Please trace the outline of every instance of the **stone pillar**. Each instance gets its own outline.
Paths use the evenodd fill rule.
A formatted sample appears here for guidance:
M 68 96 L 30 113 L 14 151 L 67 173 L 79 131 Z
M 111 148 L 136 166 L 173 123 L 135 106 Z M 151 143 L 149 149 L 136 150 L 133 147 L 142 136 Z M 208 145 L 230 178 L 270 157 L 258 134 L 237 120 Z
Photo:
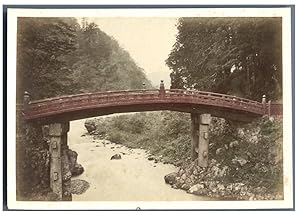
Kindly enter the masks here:
M 209 137 L 209 127 L 211 120 L 211 115 L 209 114 L 201 114 L 200 116 L 199 133 L 199 137 L 198 156 L 198 165 L 202 167 L 207 167 L 208 165 L 208 155 Z
M 199 135 L 199 114 L 193 113 L 191 113 L 191 159 L 194 160 L 196 159 L 198 155 L 198 151 Z
M 54 123 L 49 125 L 50 146 L 49 148 L 51 157 L 50 166 L 50 187 L 55 194 L 57 195 L 59 200 L 70 200 L 72 199 L 70 191 L 70 186 L 71 176 L 69 168 L 68 148 L 67 141 L 67 134 L 69 130 L 69 122 L 65 123 Z

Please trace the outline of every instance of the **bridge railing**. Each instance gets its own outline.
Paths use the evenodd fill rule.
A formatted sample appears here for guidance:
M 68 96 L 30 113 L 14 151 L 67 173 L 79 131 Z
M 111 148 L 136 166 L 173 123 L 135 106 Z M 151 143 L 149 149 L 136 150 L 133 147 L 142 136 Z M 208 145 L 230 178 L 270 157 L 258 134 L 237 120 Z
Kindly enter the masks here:
M 30 104 L 41 104 L 48 103 L 49 101 L 53 102 L 65 100 L 64 101 L 72 100 L 76 100 L 84 98 L 94 98 L 106 96 L 111 96 L 121 94 L 129 94 L 133 93 L 134 94 L 140 93 L 151 92 L 156 93 L 159 91 L 156 89 L 143 89 L 139 90 L 129 90 L 111 91 L 102 92 L 88 93 L 84 93 L 72 95 L 67 95 L 55 97 L 44 99 L 31 101 Z
M 246 99 L 233 96 L 210 92 L 175 89 L 165 89 L 163 95 L 160 94 L 160 90 L 156 89 L 144 89 L 140 90 L 133 90 L 111 91 L 105 92 L 87 93 L 74 95 L 70 95 L 46 99 L 29 102 L 30 114 L 34 115 L 51 113 L 52 112 L 65 110 L 69 111 L 87 108 L 99 107 L 99 104 L 105 106 L 111 106 L 131 104 L 154 103 L 159 103 L 163 102 L 176 103 L 180 102 L 183 103 L 199 104 L 223 107 L 251 112 L 259 114 L 263 114 L 265 110 L 262 103 Z
M 283 114 L 283 104 L 281 103 L 275 102 L 273 103 L 269 102 L 266 107 L 268 111 L 268 115 L 271 116 L 269 115 L 276 116 L 282 116 Z
M 256 101 L 251 100 L 234 96 L 217 93 L 216 93 L 201 91 L 184 90 L 180 89 L 170 89 L 172 90 L 167 90 L 167 95 L 169 94 L 173 96 L 191 96 L 196 100 L 200 100 L 199 102 L 205 103 L 209 105 L 216 105 L 229 107 L 231 108 L 242 109 L 242 110 L 254 112 L 259 114 L 264 112 L 264 108 L 262 104 Z
M 229 99 L 232 101 L 236 101 L 243 102 L 251 104 L 261 105 L 261 103 L 259 102 L 235 96 L 223 94 L 211 92 L 199 91 L 188 90 L 178 89 L 169 89 L 171 90 L 166 90 L 169 91 L 171 93 L 177 93 L 189 95 L 190 95 L 209 96 L 215 98 L 225 99 Z
M 64 96 L 32 101 L 30 103 L 30 110 L 35 111 L 43 109 L 48 109 L 67 106 L 69 107 L 81 105 L 90 105 L 93 103 L 105 103 L 122 100 L 142 98 L 147 97 L 154 98 L 158 98 L 158 89 L 150 89 L 145 90 L 144 89 L 140 90 L 133 90 L 111 91 L 104 92 L 88 93 Z

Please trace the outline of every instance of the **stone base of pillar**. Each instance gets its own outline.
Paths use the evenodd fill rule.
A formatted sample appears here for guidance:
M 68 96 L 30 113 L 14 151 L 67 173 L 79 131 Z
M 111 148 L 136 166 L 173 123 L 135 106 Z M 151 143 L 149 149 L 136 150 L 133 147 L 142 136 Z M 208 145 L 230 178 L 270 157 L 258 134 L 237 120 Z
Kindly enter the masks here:
M 199 139 L 198 158 L 198 165 L 202 167 L 207 167 L 208 165 L 208 156 L 209 138 L 209 127 L 211 120 L 211 115 L 209 114 L 202 114 L 200 115 L 199 134 Z
M 209 136 L 209 127 L 211 120 L 211 115 L 209 114 L 203 114 L 199 115 L 199 114 L 192 113 L 191 116 L 191 159 L 194 160 L 198 158 L 198 165 L 202 167 L 207 167 L 208 165 L 208 156 Z

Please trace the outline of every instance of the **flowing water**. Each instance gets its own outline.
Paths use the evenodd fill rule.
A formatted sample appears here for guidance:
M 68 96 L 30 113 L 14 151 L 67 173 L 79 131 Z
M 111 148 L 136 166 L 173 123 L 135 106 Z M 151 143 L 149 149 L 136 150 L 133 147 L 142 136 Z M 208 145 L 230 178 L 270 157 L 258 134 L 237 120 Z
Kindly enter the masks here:
M 82 164 L 85 170 L 83 174 L 72 179 L 80 179 L 85 180 L 91 184 L 86 192 L 80 195 L 73 195 L 73 201 L 190 201 L 209 200 L 209 198 L 197 196 L 189 194 L 182 190 L 178 190 L 174 189 L 163 181 L 165 175 L 179 170 L 175 166 L 168 164 L 157 163 L 147 160 L 147 153 L 141 149 L 130 149 L 121 145 L 113 144 L 107 144 L 108 142 L 104 140 L 95 140 L 90 136 L 80 136 L 86 133 L 84 125 L 84 120 L 70 122 L 69 143 L 70 148 L 78 153 L 78 163 Z M 122 160 L 110 160 L 111 156 L 118 153 L 122 156 Z

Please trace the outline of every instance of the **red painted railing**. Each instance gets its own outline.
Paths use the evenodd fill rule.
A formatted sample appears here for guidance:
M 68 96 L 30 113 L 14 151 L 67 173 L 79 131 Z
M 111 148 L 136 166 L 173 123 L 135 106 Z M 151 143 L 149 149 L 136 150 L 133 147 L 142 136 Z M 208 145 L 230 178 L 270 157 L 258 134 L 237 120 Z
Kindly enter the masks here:
M 35 119 L 48 116 L 82 110 L 97 108 L 106 108 L 119 106 L 149 104 L 159 104 L 163 103 L 176 104 L 205 105 L 215 107 L 228 108 L 234 110 L 243 111 L 259 115 L 265 114 L 266 110 L 262 103 L 246 99 L 228 95 L 209 92 L 176 89 L 166 90 L 161 94 L 159 90 L 156 89 L 152 90 L 134 90 L 99 92 L 64 96 L 33 101 L 30 102 L 25 111 L 25 119 Z
M 281 103 L 272 103 L 271 102 L 270 107 L 268 110 L 269 114 L 273 116 L 282 116 L 283 114 L 283 104 Z

